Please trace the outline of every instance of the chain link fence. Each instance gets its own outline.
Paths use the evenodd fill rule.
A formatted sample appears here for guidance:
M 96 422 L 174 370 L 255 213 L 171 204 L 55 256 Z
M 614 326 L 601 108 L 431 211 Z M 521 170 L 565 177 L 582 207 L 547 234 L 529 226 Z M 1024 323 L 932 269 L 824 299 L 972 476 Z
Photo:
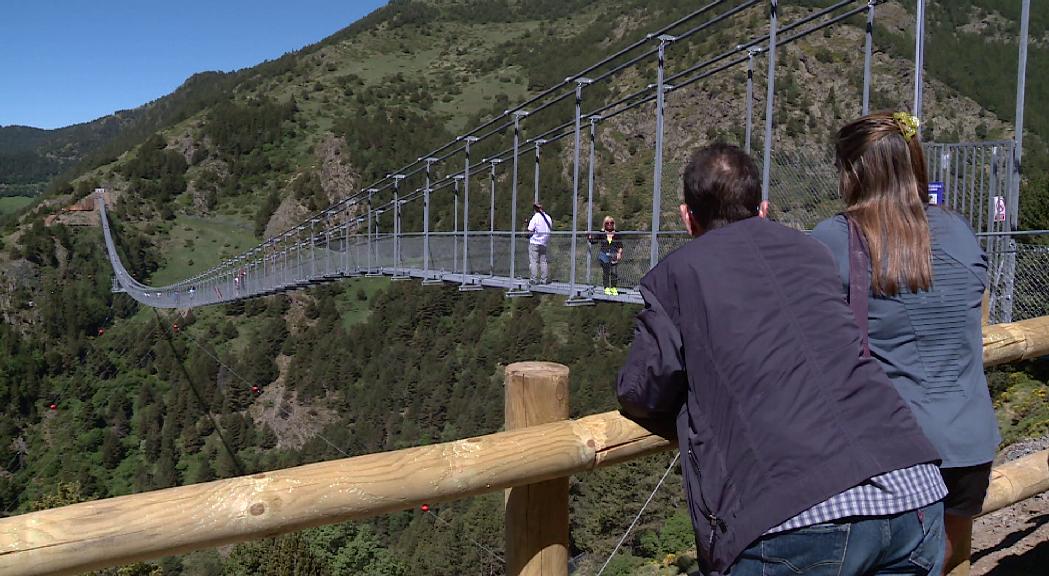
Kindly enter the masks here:
M 1011 299 L 1003 303 L 1011 307 L 1011 320 L 1015 321 L 1049 315 L 1049 246 L 1019 243 L 1010 238 L 1008 242 L 1013 246 L 1005 249 L 1013 253 L 1007 255 L 1015 259 L 1015 274 L 1013 280 Z M 1002 321 L 1004 310 L 992 310 L 992 321 Z

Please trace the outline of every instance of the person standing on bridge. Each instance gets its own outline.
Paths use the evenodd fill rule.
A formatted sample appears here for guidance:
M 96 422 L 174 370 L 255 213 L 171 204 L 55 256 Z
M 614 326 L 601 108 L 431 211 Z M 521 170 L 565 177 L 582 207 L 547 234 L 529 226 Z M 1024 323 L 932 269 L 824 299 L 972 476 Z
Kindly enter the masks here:
M 534 213 L 527 227 L 530 233 L 529 248 L 530 281 L 533 285 L 538 283 L 549 284 L 548 245 L 552 229 L 552 222 L 539 202 L 533 204 Z
M 618 296 L 618 276 L 617 265 L 622 260 L 623 250 L 623 243 L 621 235 L 615 229 L 615 220 L 610 216 L 605 216 L 602 223 L 603 233 L 588 235 L 588 243 L 598 245 L 598 259 L 603 271 L 604 294 Z
M 846 205 L 845 212 L 818 224 L 812 236 L 829 247 L 835 258 L 844 295 L 850 295 L 869 312 L 857 311 L 869 337 L 869 354 L 881 364 L 943 458 L 941 471 L 949 491 L 944 503 L 947 542 L 945 573 L 970 558 L 972 518 L 980 512 L 989 482 L 991 466 L 1000 438 L 983 368 L 981 303 L 987 284 L 987 259 L 969 225 L 958 215 L 928 203 L 926 163 L 918 134 L 918 120 L 906 112 L 873 114 L 854 121 L 837 132 L 836 162 L 840 175 L 839 189 Z
M 736 146 L 717 144 L 697 151 L 686 168 L 681 216 L 694 239 L 665 258 L 641 279 L 640 292 L 646 305 L 637 318 L 634 339 L 618 379 L 617 395 L 625 413 L 654 429 L 675 421 L 682 462 L 682 476 L 703 575 L 746 576 L 800 574 L 939 574 L 943 558 L 942 498 L 947 491 L 937 470 L 938 454 L 876 361 L 862 357 L 860 331 L 841 293 L 834 262 L 824 246 L 800 232 L 759 217 L 761 186 L 755 162 Z

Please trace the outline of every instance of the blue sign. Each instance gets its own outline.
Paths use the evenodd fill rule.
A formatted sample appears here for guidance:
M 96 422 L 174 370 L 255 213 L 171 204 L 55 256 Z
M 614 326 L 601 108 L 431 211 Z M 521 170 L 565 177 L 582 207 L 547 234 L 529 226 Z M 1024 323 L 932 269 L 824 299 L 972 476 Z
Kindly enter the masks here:
M 945 198 L 944 193 L 945 187 L 943 182 L 929 182 L 928 187 L 928 205 L 943 205 Z

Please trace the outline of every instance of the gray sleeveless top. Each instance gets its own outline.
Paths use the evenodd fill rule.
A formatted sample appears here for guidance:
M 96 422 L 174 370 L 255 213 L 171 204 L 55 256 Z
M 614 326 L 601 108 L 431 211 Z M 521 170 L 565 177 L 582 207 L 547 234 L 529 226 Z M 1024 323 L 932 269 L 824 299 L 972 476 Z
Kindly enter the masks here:
M 927 213 L 930 227 L 934 276 L 931 291 L 914 294 L 905 290 L 893 298 L 869 296 L 869 331 L 871 355 L 877 359 L 901 395 L 910 405 L 924 432 L 941 454 L 944 468 L 982 464 L 993 460 L 1000 437 L 983 370 L 981 312 L 982 297 L 987 284 L 987 259 L 970 229 L 960 217 L 938 207 L 929 207 Z M 811 234 L 828 247 L 835 259 L 843 285 L 843 295 L 849 292 L 848 224 L 842 215 L 821 222 Z

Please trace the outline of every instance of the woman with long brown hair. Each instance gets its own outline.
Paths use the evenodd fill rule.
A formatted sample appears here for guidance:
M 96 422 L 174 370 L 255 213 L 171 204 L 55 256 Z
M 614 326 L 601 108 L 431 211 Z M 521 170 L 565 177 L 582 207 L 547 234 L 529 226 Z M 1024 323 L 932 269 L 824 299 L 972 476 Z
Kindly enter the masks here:
M 972 519 L 980 510 L 989 481 L 990 467 L 1000 439 L 982 365 L 981 303 L 987 284 L 987 260 L 968 224 L 957 215 L 941 207 L 928 204 L 928 183 L 917 118 L 903 112 L 871 114 L 853 121 L 837 132 L 836 163 L 840 178 L 839 189 L 846 205 L 845 212 L 818 224 L 812 235 L 830 248 L 860 328 L 868 338 L 869 354 L 878 360 L 942 457 L 941 472 L 949 492 L 944 502 L 947 543 L 944 574 L 969 558 Z
M 589 234 L 587 238 L 591 245 L 598 245 L 598 258 L 603 271 L 603 278 L 604 294 L 618 296 L 618 274 L 617 267 L 623 256 L 623 241 L 621 236 L 616 230 L 614 217 L 605 215 L 602 224 L 603 233 L 597 234 Z

